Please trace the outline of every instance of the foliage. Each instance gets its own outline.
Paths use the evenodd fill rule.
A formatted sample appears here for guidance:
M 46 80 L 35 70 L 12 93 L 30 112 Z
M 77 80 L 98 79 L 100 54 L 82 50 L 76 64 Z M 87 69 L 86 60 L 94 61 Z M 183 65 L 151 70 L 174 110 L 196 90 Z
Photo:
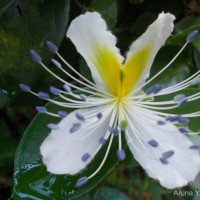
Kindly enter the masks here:
M 38 100 L 30 95 L 22 93 L 18 88 L 18 84 L 23 82 L 33 87 L 34 91 L 47 90 L 50 85 L 62 86 L 48 74 L 43 72 L 31 59 L 29 55 L 29 50 L 34 49 L 41 53 L 45 63 L 52 69 L 49 61 L 52 55 L 45 46 L 45 41 L 50 40 L 59 46 L 59 52 L 78 70 L 85 76 L 91 78 L 90 72 L 85 62 L 78 54 L 69 40 L 64 39 L 68 23 L 77 16 L 86 11 L 99 11 L 107 22 L 109 27 L 118 39 L 118 46 L 125 55 L 130 43 L 142 34 L 150 23 L 155 19 L 160 12 L 170 12 L 176 15 L 174 37 L 170 38 L 158 54 L 153 65 L 151 76 L 161 69 L 168 63 L 185 42 L 185 38 L 192 30 L 200 28 L 200 0 L 179 0 L 175 1 L 159 0 L 65 0 L 56 1 L 50 0 L 1 0 L 0 5 L 0 115 L 0 199 L 7 199 L 11 194 L 11 187 L 13 187 L 12 199 L 69 199 L 73 198 L 83 200 L 113 200 L 142 199 L 146 200 L 179 199 L 197 199 L 197 196 L 173 196 L 174 192 L 161 188 L 158 183 L 148 177 L 135 161 L 127 148 L 127 158 L 125 162 L 117 163 L 113 156 L 100 172 L 87 186 L 77 190 L 73 185 L 81 174 L 74 177 L 64 176 L 55 176 L 47 173 L 42 163 L 38 148 L 48 133 L 46 124 L 55 120 L 42 114 L 36 115 L 34 107 L 39 104 L 44 106 L 45 102 Z M 198 70 L 200 62 L 200 36 L 198 36 L 184 51 L 174 63 L 171 68 L 162 74 L 156 81 L 167 85 L 171 85 L 184 79 Z M 99 164 L 99 160 L 104 152 L 105 148 L 83 173 L 89 173 Z M 190 122 L 195 132 L 199 128 L 198 120 Z M 14 178 L 12 185 L 13 161 L 17 147 Z M 192 187 L 200 189 L 199 176 Z M 187 93 L 193 93 L 200 90 L 192 87 Z M 199 106 L 199 101 L 194 105 L 190 105 L 184 109 L 190 109 L 195 106 Z M 188 186 L 180 191 L 193 191 Z M 54 110 L 55 108 L 51 103 L 46 106 Z M 111 172 L 114 165 L 118 166 Z

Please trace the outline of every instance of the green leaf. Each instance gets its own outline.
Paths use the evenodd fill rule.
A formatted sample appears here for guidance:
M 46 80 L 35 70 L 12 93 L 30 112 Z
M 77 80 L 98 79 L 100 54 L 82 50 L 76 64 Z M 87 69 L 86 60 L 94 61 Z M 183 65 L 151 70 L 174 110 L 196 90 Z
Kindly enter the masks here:
M 41 160 L 41 156 L 39 150 L 41 144 L 49 133 L 49 129 L 45 126 L 50 123 L 57 123 L 58 119 L 53 118 L 44 114 L 38 114 L 27 129 L 22 139 L 18 148 L 15 161 L 14 184 L 13 191 L 13 195 L 14 199 L 39 199 L 44 200 L 56 199 L 65 200 L 74 198 L 79 196 L 87 192 L 97 185 L 113 168 L 118 162 L 116 151 L 118 142 L 117 138 L 113 140 L 112 148 L 104 165 L 100 171 L 96 176 L 89 180 L 87 184 L 77 189 L 75 186 L 76 181 L 81 177 L 90 175 L 97 169 L 101 162 L 105 154 L 105 150 L 107 149 L 107 145 L 104 146 L 85 170 L 74 176 L 62 175 L 54 175 L 47 172 L 46 169 Z M 45 107 L 52 112 L 56 112 L 58 109 L 54 104 L 50 103 Z
M 182 46 L 181 45 L 187 40 L 185 40 L 188 34 L 195 30 L 198 30 L 200 27 L 200 17 L 193 17 L 189 16 L 184 18 L 177 24 L 176 24 L 175 28 L 175 32 L 177 33 L 179 33 L 169 39 L 166 44 L 169 45 L 174 45 L 174 44 Z
M 152 85 L 156 83 L 161 83 L 167 86 L 173 85 L 185 79 L 197 71 L 196 67 L 193 66 L 190 62 L 191 57 L 190 54 L 190 49 L 185 49 L 171 65 L 171 66 L 162 73 L 155 79 L 151 82 L 151 86 Z M 157 73 L 165 67 L 172 59 L 177 53 L 180 49 L 180 47 L 176 45 L 167 45 L 159 51 L 157 56 L 156 57 L 151 70 L 151 77 Z
M 90 5 L 90 9 L 94 10 L 102 14 L 103 18 L 105 19 L 107 23 L 111 30 L 116 24 L 117 20 L 117 5 L 116 0 L 103 0 L 105 1 L 99 0 L 93 0 Z
M 102 188 L 98 190 L 95 194 L 93 199 L 98 200 L 128 200 L 128 198 L 122 193 L 118 190 L 110 187 L 102 187 Z
M 44 62 L 49 60 L 51 54 L 44 43 L 48 40 L 52 40 L 55 44 L 59 46 L 65 34 L 68 19 L 69 7 L 69 0 L 52 1 L 54 0 L 47 1 L 35 0 L 17 1 L 12 0 L 0 2 L 0 43 L 1 41 L 0 50 L 0 89 L 6 90 L 8 92 L 8 96 L 14 92 L 18 91 L 18 83 L 22 82 L 31 85 L 38 79 L 41 73 L 42 69 L 40 66 L 33 62 L 29 54 L 30 49 L 34 49 L 42 55 Z M 0 95 L 0 105 L 6 104 L 5 100 L 2 102 Z
M 162 196 L 161 198 L 162 194 L 162 189 L 159 185 L 155 180 L 150 179 L 149 182 L 151 183 L 149 185 L 151 194 L 152 194 L 154 200 L 162 200 Z
M 86 61 L 82 58 L 80 58 L 79 63 L 80 69 L 80 73 L 86 78 L 91 81 L 93 80 L 91 74 L 91 72 L 88 66 L 87 65 Z

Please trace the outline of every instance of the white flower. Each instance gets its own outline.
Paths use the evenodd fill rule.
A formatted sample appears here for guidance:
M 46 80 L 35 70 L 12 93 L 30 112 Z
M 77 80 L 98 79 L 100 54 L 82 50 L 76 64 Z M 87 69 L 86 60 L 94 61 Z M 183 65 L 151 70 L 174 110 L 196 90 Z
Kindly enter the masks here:
M 105 22 L 97 12 L 88 12 L 73 20 L 68 30 L 67 35 L 75 45 L 77 50 L 84 58 L 91 71 L 92 76 L 95 83 L 91 82 L 81 75 L 70 65 L 60 55 L 56 46 L 50 42 L 47 42 L 49 48 L 76 74 L 76 78 L 66 71 L 57 60 L 52 59 L 53 64 L 79 84 L 87 87 L 80 87 L 67 82 L 48 69 L 42 62 L 42 58 L 32 49 L 31 54 L 34 60 L 41 65 L 55 77 L 64 83 L 64 90 L 58 89 L 54 87 L 50 88 L 51 92 L 61 97 L 64 101 L 62 102 L 51 99 L 47 93 L 41 92 L 37 94 L 31 91 L 29 87 L 23 84 L 20 85 L 21 89 L 31 93 L 58 105 L 78 109 L 68 114 L 63 111 L 59 111 L 58 114 L 51 113 L 43 107 L 37 107 L 37 111 L 57 117 L 63 118 L 58 124 L 47 124 L 51 131 L 49 135 L 41 145 L 40 149 L 43 159 L 48 171 L 54 174 L 67 174 L 72 175 L 76 174 L 85 168 L 91 161 L 104 144 L 108 143 L 107 150 L 100 166 L 90 176 L 81 178 L 77 183 L 77 187 L 81 186 L 98 173 L 103 165 L 106 161 L 109 151 L 112 145 L 113 137 L 118 137 L 119 145 L 115 155 L 121 160 L 125 159 L 125 153 L 122 147 L 122 133 L 124 133 L 126 138 L 127 143 L 134 157 L 146 171 L 149 176 L 158 180 L 162 186 L 170 189 L 186 185 L 194 180 L 200 169 L 199 146 L 193 144 L 184 133 L 190 132 L 183 126 L 179 127 L 180 124 L 184 125 L 188 123 L 190 117 L 200 116 L 200 111 L 179 115 L 174 115 L 167 113 L 171 109 L 181 106 L 188 101 L 192 101 L 199 98 L 199 93 L 191 96 L 186 96 L 183 94 L 176 95 L 173 100 L 157 102 L 153 100 L 155 96 L 159 96 L 177 92 L 200 82 L 199 71 L 195 74 L 187 79 L 173 86 L 166 88 L 161 84 L 157 84 L 152 86 L 144 92 L 143 88 L 153 80 L 161 73 L 168 68 L 185 47 L 196 35 L 197 31 L 192 32 L 186 39 L 186 43 L 174 58 L 157 74 L 146 82 L 145 81 L 149 76 L 151 66 L 155 56 L 168 37 L 170 36 L 174 26 L 173 23 L 175 17 L 168 13 L 161 13 L 156 21 L 148 27 L 147 31 L 132 44 L 125 59 L 120 54 L 116 44 L 116 38 L 108 30 Z M 72 92 L 71 88 L 78 90 L 82 93 L 81 96 Z

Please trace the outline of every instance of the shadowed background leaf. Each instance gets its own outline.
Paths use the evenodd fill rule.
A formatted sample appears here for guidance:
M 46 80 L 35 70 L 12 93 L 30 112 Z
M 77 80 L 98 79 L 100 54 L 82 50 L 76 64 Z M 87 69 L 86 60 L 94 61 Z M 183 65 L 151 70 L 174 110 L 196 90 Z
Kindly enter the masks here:
M 34 49 L 41 53 L 42 53 L 44 60 L 49 62 L 51 54 L 45 46 L 46 40 L 52 40 L 55 44 L 59 46 L 65 34 L 68 19 L 69 9 L 69 0 L 62 0 L 58 1 L 28 0 L 24 1 L 20 0 L 17 1 L 13 0 L 8 1 L 4 0 L 0 2 L 0 75 L 0 107 L 6 104 L 9 99 L 20 102 L 16 93 L 18 90 L 18 84 L 21 82 L 31 85 L 37 81 L 41 74 L 41 68 L 33 62 L 29 54 L 30 49 Z

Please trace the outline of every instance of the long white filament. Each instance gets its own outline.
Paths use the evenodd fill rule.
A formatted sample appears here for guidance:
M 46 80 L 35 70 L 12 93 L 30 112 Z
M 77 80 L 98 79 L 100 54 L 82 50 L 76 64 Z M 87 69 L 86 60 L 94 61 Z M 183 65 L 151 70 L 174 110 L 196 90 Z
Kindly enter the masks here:
M 181 53 L 185 48 L 187 46 L 188 42 L 187 41 L 184 45 L 175 56 L 166 66 L 151 78 L 146 82 L 138 88 L 135 88 L 137 89 L 133 91 L 132 95 L 136 94 L 138 92 L 148 84 L 151 82 L 163 72 L 172 64 Z

